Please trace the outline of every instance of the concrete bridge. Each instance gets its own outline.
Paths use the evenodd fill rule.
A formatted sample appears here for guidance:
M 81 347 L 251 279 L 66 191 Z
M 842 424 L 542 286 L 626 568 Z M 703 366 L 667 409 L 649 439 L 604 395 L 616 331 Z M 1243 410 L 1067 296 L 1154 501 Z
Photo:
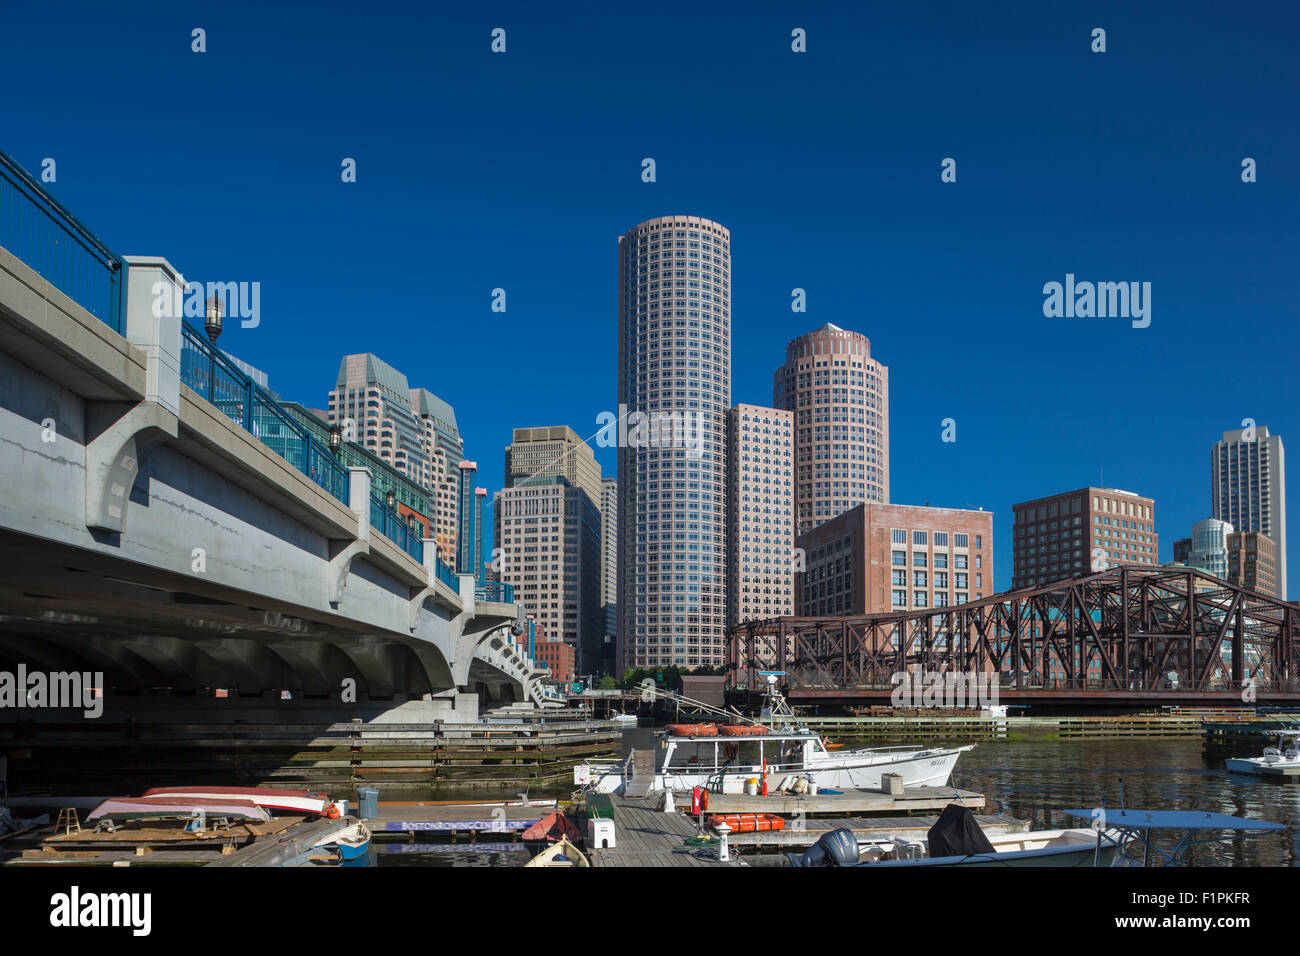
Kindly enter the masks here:
M 126 258 L 121 265 L 120 333 L 0 245 L 0 654 L 0 669 L 104 672 L 106 716 L 165 712 L 169 719 L 208 719 L 234 707 L 283 715 L 298 709 L 374 720 L 475 720 L 482 704 L 544 699 L 538 672 L 508 638 L 523 616 L 519 605 L 476 599 L 474 579 L 439 568 L 433 541 L 402 547 L 373 528 L 369 471 L 340 469 L 342 498 L 310 474 L 316 466 L 339 468 L 333 461 L 300 467 L 272 448 L 250 412 L 243 423 L 185 383 L 184 363 L 204 360 L 179 316 L 154 316 L 158 285 L 184 291 L 184 278 L 164 258 Z

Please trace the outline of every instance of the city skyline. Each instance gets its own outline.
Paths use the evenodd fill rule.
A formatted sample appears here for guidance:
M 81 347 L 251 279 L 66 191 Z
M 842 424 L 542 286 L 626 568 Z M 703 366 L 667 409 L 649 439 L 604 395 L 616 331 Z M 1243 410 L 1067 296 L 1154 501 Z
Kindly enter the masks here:
M 1104 10 L 1112 49 L 1091 57 L 1085 21 L 1048 10 L 1028 17 L 956 11 L 938 28 L 912 13 L 808 15 L 759 6 L 742 25 L 701 10 L 698 32 L 680 36 L 657 23 L 619 34 L 617 13 L 577 27 L 522 9 L 501 13 L 513 42 L 500 60 L 489 59 L 486 24 L 454 13 L 443 24 L 448 69 L 471 70 L 479 84 L 459 91 L 456 106 L 400 89 L 373 122 L 337 121 L 358 102 L 383 102 L 384 80 L 360 77 L 338 102 L 296 113 L 305 135 L 276 132 L 290 100 L 257 98 L 258 84 L 286 69 L 267 56 L 293 38 L 297 69 L 330 55 L 314 25 L 272 16 L 253 30 L 233 12 L 211 15 L 209 60 L 189 59 L 188 26 L 116 19 L 90 7 L 67 53 L 93 70 L 108 49 L 152 55 L 114 57 L 123 83 L 149 87 L 160 64 L 175 81 L 158 90 L 160 112 L 217 111 L 232 142 L 257 141 L 257 155 L 237 162 L 199 136 L 102 152 L 91 134 L 111 121 L 75 91 L 74 76 L 52 78 L 48 98 L 59 110 L 18 103 L 7 123 L 5 148 L 35 172 L 49 156 L 59 163 L 48 189 L 120 250 L 165 253 L 189 278 L 263 281 L 263 322 L 253 329 L 232 321 L 222 345 L 267 373 L 283 396 L 319 408 L 340 355 L 372 351 L 453 405 L 482 486 L 502 487 L 495 453 L 515 426 L 565 422 L 587 440 L 613 405 L 616 322 L 611 239 L 651 216 L 686 213 L 726 223 L 734 238 L 732 401 L 766 404 L 783 344 L 828 322 L 865 335 L 890 367 L 891 499 L 993 511 L 1000 590 L 1009 586 L 1012 504 L 1092 483 L 1140 490 L 1160 503 L 1159 531 L 1172 540 L 1212 511 L 1202 474 L 1206 445 L 1250 417 L 1284 438 L 1300 430 L 1300 413 L 1289 393 L 1297 334 L 1291 261 L 1297 130 L 1274 123 L 1288 73 L 1240 74 L 1212 54 L 1223 42 L 1249 44 L 1263 64 L 1284 62 L 1283 34 L 1246 23 L 1176 24 L 1144 11 Z M 518 94 L 540 57 L 585 41 L 597 67 L 624 62 L 659 44 L 671 65 L 705 55 L 740 88 L 736 109 L 714 119 L 731 152 L 672 143 L 665 114 L 653 113 L 649 129 L 618 118 L 613 93 L 561 84 L 572 120 L 542 109 L 555 80 Z M 1153 324 L 1142 330 L 1108 318 L 1045 318 L 1041 288 L 1066 276 L 1153 282 Z M 475 360 L 488 340 L 517 339 L 540 368 L 587 370 L 532 390 L 526 408 Z M 1188 376 L 1220 375 L 1219 346 L 1231 333 L 1271 342 L 1233 388 L 1187 393 Z M 1075 120 L 1032 122 L 1047 99 L 1107 121 L 1127 145 L 1122 156 L 1078 136 Z M 433 151 L 431 131 L 381 122 L 415 107 L 463 133 L 463 149 Z M 54 48 L 15 10 L 13 35 L 33 35 L 32 44 L 5 50 L 8 69 L 33 71 Z M 517 146 L 552 123 L 572 145 L 562 156 L 520 156 Z M 871 131 L 844 127 L 845 102 L 871 91 Z M 404 298 L 373 280 L 380 268 L 430 292 Z M 874 72 L 852 68 L 873 31 L 899 39 L 873 51 Z M 669 71 L 636 79 L 634 93 L 686 84 Z M 340 159 L 357 156 L 359 197 L 337 178 Z M 789 53 L 792 20 L 810 31 L 806 60 Z M 1053 50 L 1032 91 L 1022 88 L 1023 66 Z M 1130 91 L 1156 84 L 1168 106 L 1159 112 Z M 1259 159 L 1259 182 L 1240 182 L 1241 157 Z M 455 236 L 429 236 L 423 223 L 456 222 Z M 940 161 L 956 156 L 957 182 L 940 183 Z M 807 313 L 791 313 L 791 289 L 807 290 Z M 245 224 L 273 215 L 278 228 L 251 235 Z M 642 158 L 656 158 L 657 181 L 641 182 Z M 980 88 L 965 90 L 966 68 L 979 61 Z M 490 311 L 494 288 L 509 295 L 505 314 Z M 940 441 L 945 418 L 955 419 L 957 442 Z M 595 448 L 603 469 L 613 472 L 613 449 Z M 1232 109 L 1201 108 L 1206 89 Z M 572 212 L 562 223 L 544 212 L 560 203 Z M 1194 122 L 1199 150 L 1187 151 L 1186 124 Z M 758 120 L 756 106 L 796 122 Z M 369 241 L 390 228 L 405 242 Z M 692 123 L 706 108 L 691 104 L 682 118 Z M 415 15 L 411 38 L 434 22 Z M 1149 52 L 1177 47 L 1177 60 Z M 754 160 L 736 169 L 736 150 Z

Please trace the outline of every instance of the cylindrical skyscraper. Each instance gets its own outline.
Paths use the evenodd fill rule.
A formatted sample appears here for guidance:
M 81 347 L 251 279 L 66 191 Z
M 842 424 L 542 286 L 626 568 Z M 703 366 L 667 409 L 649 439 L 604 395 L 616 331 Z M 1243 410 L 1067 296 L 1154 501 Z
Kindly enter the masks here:
M 727 600 L 726 535 L 726 420 L 731 401 L 730 231 L 716 222 L 693 216 L 669 216 L 645 221 L 619 239 L 619 305 L 618 442 L 620 659 L 624 667 L 719 666 L 724 662 Z
M 888 369 L 871 357 L 867 336 L 828 324 L 793 340 L 786 347 L 786 362 L 775 371 L 773 407 L 794 412 L 796 534 L 802 534 L 865 502 L 889 503 L 889 442 Z

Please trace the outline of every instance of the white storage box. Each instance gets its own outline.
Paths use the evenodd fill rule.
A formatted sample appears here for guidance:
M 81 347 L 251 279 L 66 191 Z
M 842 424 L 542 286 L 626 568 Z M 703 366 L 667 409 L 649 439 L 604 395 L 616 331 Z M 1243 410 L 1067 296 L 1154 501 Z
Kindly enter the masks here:
M 587 822 L 587 849 L 607 848 L 612 849 L 616 846 L 614 820 L 599 818 L 589 818 Z

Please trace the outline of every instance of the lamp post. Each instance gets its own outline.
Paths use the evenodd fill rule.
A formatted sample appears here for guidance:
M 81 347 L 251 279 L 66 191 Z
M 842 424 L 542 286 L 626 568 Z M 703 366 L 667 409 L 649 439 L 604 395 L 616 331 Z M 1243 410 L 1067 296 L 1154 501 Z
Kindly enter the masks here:
M 333 455 L 337 458 L 340 454 L 342 439 L 342 428 L 336 423 L 330 427 L 329 436 L 329 448 Z
M 211 346 L 209 377 L 209 401 L 215 404 L 216 400 L 215 381 L 215 361 L 217 349 L 217 341 L 222 331 L 222 321 L 221 304 L 219 298 L 214 295 L 207 300 L 205 310 L 205 320 L 204 327 Z

